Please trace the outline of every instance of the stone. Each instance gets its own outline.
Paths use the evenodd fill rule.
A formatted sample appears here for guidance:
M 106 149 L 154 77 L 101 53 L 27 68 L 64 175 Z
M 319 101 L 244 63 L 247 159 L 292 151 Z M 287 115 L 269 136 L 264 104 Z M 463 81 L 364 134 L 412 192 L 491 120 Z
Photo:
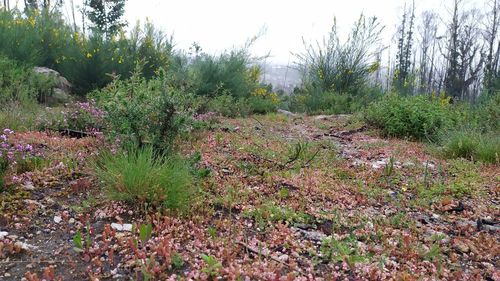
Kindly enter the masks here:
M 19 241 L 14 244 L 14 246 L 15 246 L 24 250 L 32 250 L 38 248 L 35 246 L 31 245 L 24 242 L 19 242 Z
M 278 109 L 277 112 L 285 115 L 291 117 L 295 117 L 298 115 L 296 114 L 286 110 L 280 109 Z
M 59 224 L 62 220 L 63 219 L 59 216 L 55 216 L 53 220 L 54 220 L 55 223 Z
M 462 242 L 459 240 L 455 240 L 454 244 L 454 248 L 458 251 L 462 253 L 468 253 L 470 250 L 469 246 L 468 246 L 463 242 Z
M 74 224 L 75 223 L 75 219 L 74 218 L 70 218 L 68 222 L 70 224 Z
M 384 159 L 383 159 L 372 163 L 372 168 L 377 169 L 382 168 L 380 167 L 385 167 L 385 166 L 387 163 L 388 162 Z
M 112 223 L 111 226 L 114 229 L 118 231 L 122 231 L 131 232 L 133 227 L 132 224 L 124 224 Z
M 69 81 L 58 72 L 52 69 L 45 67 L 34 67 L 33 72 L 40 75 L 48 78 L 52 78 L 54 81 L 54 86 L 52 90 L 51 95 L 44 98 L 43 102 L 50 105 L 58 105 L 68 103 L 72 100 L 71 93 L 73 86 Z
M 17 240 L 19 237 L 16 235 L 8 235 L 7 238 L 13 241 Z
M 29 182 L 26 183 L 21 186 L 21 187 L 26 190 L 31 191 L 35 190 L 35 185 L 34 187 L 33 183 Z

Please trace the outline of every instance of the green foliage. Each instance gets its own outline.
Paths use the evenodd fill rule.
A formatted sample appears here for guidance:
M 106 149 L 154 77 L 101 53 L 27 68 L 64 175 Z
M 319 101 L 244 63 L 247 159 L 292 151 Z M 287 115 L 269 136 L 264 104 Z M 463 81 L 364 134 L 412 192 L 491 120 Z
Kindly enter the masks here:
M 210 111 L 215 112 L 221 115 L 228 117 L 235 117 L 241 115 L 242 105 L 239 100 L 228 94 L 221 94 L 223 95 L 216 96 L 210 99 L 207 106 L 209 112 Z
M 366 258 L 358 254 L 357 241 L 355 235 L 351 235 L 346 238 L 341 240 L 338 240 L 332 237 L 324 239 L 321 244 L 320 251 L 322 255 L 325 259 L 330 260 L 334 262 L 341 262 L 345 261 L 351 266 L 359 262 L 365 262 Z
M 500 139 L 499 135 L 482 133 L 477 130 L 465 129 L 459 130 L 455 129 L 446 133 L 443 139 L 444 153 L 449 157 L 458 157 L 489 163 L 500 163 Z
M 201 255 L 201 256 L 203 260 L 206 264 L 206 266 L 202 268 L 202 272 L 206 273 L 207 274 L 212 277 L 216 277 L 217 276 L 220 269 L 222 269 L 222 265 L 220 262 L 219 263 L 215 257 L 204 254 Z
M 183 267 L 185 263 L 182 257 L 179 253 L 175 253 L 172 257 L 172 266 L 177 269 L 179 269 Z
M 500 135 L 500 92 L 497 93 L 487 97 L 478 104 L 474 109 L 471 114 L 476 115 L 478 127 L 482 130 L 486 132 L 492 132 Z
M 139 230 L 139 237 L 142 243 L 144 243 L 151 238 L 152 231 L 153 227 L 151 223 L 146 224 L 140 225 Z
M 89 8 L 88 15 L 89 20 L 94 24 L 93 29 L 99 33 L 111 36 L 126 26 L 126 23 L 121 19 L 124 13 L 125 4 L 126 0 L 86 0 L 83 4 Z
M 365 120 L 368 124 L 381 129 L 384 136 L 410 138 L 421 140 L 434 140 L 442 130 L 448 127 L 452 121 L 450 118 L 450 106 L 424 96 L 403 97 L 398 95 L 391 94 L 386 96 L 381 100 L 370 105 L 365 112 Z
M 247 49 L 241 49 L 224 53 L 217 57 L 203 54 L 196 58 L 191 67 L 191 79 L 194 91 L 198 95 L 203 96 L 214 97 L 226 94 L 237 98 L 248 97 L 252 91 L 256 88 L 258 81 L 252 77 L 248 68 L 250 63 L 250 57 Z
M 346 93 L 324 92 L 320 90 L 310 87 L 308 88 L 295 91 L 289 99 L 289 109 L 295 112 L 302 112 L 310 115 L 323 114 L 337 114 L 354 113 L 366 107 L 371 102 L 378 99 L 382 94 L 380 90 L 376 88 L 366 87 L 364 91 L 359 91 L 356 96 Z
M 125 143 L 141 146 L 148 145 L 152 145 L 157 151 L 165 151 L 170 149 L 172 141 L 177 134 L 185 118 L 178 114 L 174 104 L 173 96 L 169 93 L 169 89 L 163 76 L 148 81 L 144 78 L 140 76 L 140 72 L 137 69 L 135 73 L 130 79 L 124 80 L 115 80 L 105 88 L 101 90 L 93 92 L 90 96 L 94 97 L 98 105 L 102 107 L 106 112 L 105 119 L 108 125 L 108 130 L 111 134 L 120 138 Z
M 74 247 L 73 248 L 75 252 L 83 252 L 84 250 L 83 246 L 82 237 L 80 231 L 77 231 L 75 235 L 74 235 L 72 240 L 73 240 Z
M 56 70 L 73 83 L 77 93 L 84 94 L 94 89 L 103 87 L 113 80 L 114 76 L 119 75 L 123 78 L 128 78 L 138 62 L 144 62 L 143 74 L 146 79 L 153 78 L 161 67 L 167 68 L 171 56 L 172 46 L 172 39 L 156 29 L 151 23 L 147 22 L 142 26 L 138 23 L 127 38 L 123 32 L 116 36 L 105 37 L 97 33 L 92 33 L 85 37 L 80 33 L 74 31 L 72 26 L 66 23 L 57 9 L 45 9 L 41 11 L 34 9 L 30 9 L 24 14 L 16 10 L 6 11 L 2 9 L 0 13 L 0 54 L 24 63 L 28 65 L 45 66 Z
M 460 199 L 466 196 L 471 196 L 477 193 L 482 180 L 478 170 L 478 166 L 471 162 L 463 159 L 458 159 L 454 160 L 449 160 L 448 174 L 454 175 L 447 180 L 436 181 L 431 184 L 425 184 L 417 187 L 417 194 L 419 199 L 426 203 L 433 202 L 437 202 L 445 197 L 452 197 Z
M 299 223 L 306 223 L 310 221 L 311 217 L 306 214 L 298 212 L 292 209 L 287 207 L 283 207 L 276 205 L 272 202 L 267 202 L 261 206 L 245 213 L 245 216 L 254 218 L 258 225 L 263 229 L 265 228 L 268 222 L 278 222 Z
M 190 172 L 189 166 L 183 159 L 173 156 L 168 156 L 161 154 L 155 154 L 154 150 L 150 147 L 146 147 L 141 149 L 131 149 L 114 154 L 107 152 L 103 153 L 95 164 L 95 174 L 99 180 L 103 183 L 109 197 L 115 200 L 121 200 L 132 203 L 139 202 L 151 204 L 158 207 L 164 207 L 174 209 L 182 209 L 186 208 L 194 193 L 192 182 L 193 178 Z
M 0 159 L 0 191 L 2 191 L 4 189 L 5 185 L 5 179 L 4 181 L 5 174 L 7 170 L 8 166 L 8 161 L 5 156 L 1 156 Z
M 243 104 L 246 104 L 248 107 L 247 111 L 251 114 L 265 114 L 273 112 L 276 112 L 278 100 L 271 97 L 263 96 L 250 96 L 249 98 L 243 101 Z
M 383 28 L 380 23 L 376 18 L 368 18 L 361 14 L 359 19 L 354 25 L 345 42 L 341 42 L 337 30 L 336 21 L 334 22 L 328 38 L 324 39 L 322 45 L 318 42 L 316 48 L 312 45 L 304 43 L 305 47 L 305 52 L 297 56 L 299 60 L 299 65 L 303 73 L 303 82 L 322 92 L 345 93 L 355 95 L 359 94 L 359 90 L 364 88 L 368 81 L 368 76 L 379 68 L 379 63 L 376 58 L 377 52 L 376 48 Z
M 35 104 L 38 100 L 51 95 L 51 90 L 54 85 L 54 81 L 50 78 L 34 73 L 31 69 L 3 56 L 0 56 L 0 103 L 4 105 L 9 104 L 31 105 Z

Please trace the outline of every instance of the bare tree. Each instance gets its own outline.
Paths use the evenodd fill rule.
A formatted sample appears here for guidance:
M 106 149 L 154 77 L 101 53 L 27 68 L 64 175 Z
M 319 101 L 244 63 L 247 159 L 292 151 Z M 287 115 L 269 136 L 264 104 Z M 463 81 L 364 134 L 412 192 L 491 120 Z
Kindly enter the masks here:
M 483 64 L 483 56 L 481 56 L 483 45 L 477 38 L 480 34 L 480 30 L 477 25 L 480 16 L 478 10 L 460 11 L 460 8 L 462 0 L 454 0 L 452 19 L 449 25 L 449 41 L 444 56 L 447 62 L 447 66 L 444 84 L 446 93 L 455 99 L 472 101 L 478 92 L 470 92 L 470 86 L 479 79 L 480 72 Z
M 438 37 L 437 38 L 438 26 L 438 15 L 431 11 L 424 11 L 421 16 L 421 21 L 419 27 L 420 54 L 419 71 L 419 92 L 431 92 L 434 69 L 435 55 L 436 48 Z
M 490 0 L 489 3 L 491 7 L 491 11 L 488 16 L 484 33 L 484 37 L 487 43 L 487 53 L 485 56 L 484 85 L 485 89 L 488 91 L 492 91 L 494 79 L 498 77 L 498 67 L 500 48 L 500 40 L 497 40 L 498 32 L 500 24 L 500 0 Z
M 396 68 L 394 78 L 394 85 L 398 90 L 411 91 L 407 86 L 412 65 L 411 56 L 412 56 L 413 40 L 413 35 L 415 12 L 415 5 L 413 1 L 412 7 L 407 10 L 405 5 L 402 19 L 401 24 L 399 28 L 399 34 L 397 50 L 396 63 Z

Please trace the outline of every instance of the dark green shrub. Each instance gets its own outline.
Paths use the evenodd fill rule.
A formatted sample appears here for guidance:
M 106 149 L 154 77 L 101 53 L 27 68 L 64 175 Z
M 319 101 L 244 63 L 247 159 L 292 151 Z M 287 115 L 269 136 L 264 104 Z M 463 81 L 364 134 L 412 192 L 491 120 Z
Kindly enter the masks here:
M 103 87 L 112 81 L 114 76 L 119 75 L 123 78 L 128 78 L 138 62 L 144 62 L 142 74 L 147 80 L 157 75 L 160 68 L 168 68 L 172 49 L 172 39 L 155 28 L 151 23 L 147 22 L 142 26 L 138 24 L 127 37 L 123 32 L 118 36 L 109 38 L 98 34 L 91 33 L 86 37 L 82 34 L 74 31 L 72 26 L 65 21 L 61 13 L 55 9 L 50 11 L 46 9 L 40 10 L 32 10 L 22 13 L 16 10 L 8 11 L 1 9 L 0 14 L 0 54 L 32 66 L 44 66 L 56 70 L 73 83 L 76 93 L 83 95 L 92 90 Z
M 355 96 L 351 94 L 343 93 L 324 92 L 320 90 L 309 87 L 302 89 L 297 89 L 291 96 L 288 102 L 288 106 L 291 111 L 305 113 L 310 115 L 323 114 L 345 114 L 357 112 L 366 107 L 369 103 L 379 99 L 382 94 L 380 89 L 368 87 L 361 91 Z
M 207 110 L 227 117 L 235 117 L 241 114 L 240 104 L 239 100 L 230 95 L 226 94 L 222 94 L 214 97 L 209 100 L 207 106 Z
M 482 101 L 473 113 L 476 117 L 477 115 L 478 123 L 483 131 L 487 131 L 494 132 L 500 135 L 500 93 L 496 93 L 491 95 L 490 97 Z
M 17 103 L 22 105 L 27 104 L 34 104 L 43 96 L 50 96 L 54 83 L 52 79 L 45 76 L 34 73 L 29 67 L 21 65 L 17 62 L 2 56 L 0 56 L 0 103 L 4 105 Z
M 107 127 L 108 133 L 121 139 L 124 143 L 128 143 L 140 147 L 147 145 L 151 145 L 156 149 L 162 151 L 170 149 L 173 140 L 177 134 L 182 124 L 185 117 L 177 112 L 174 99 L 166 83 L 166 79 L 162 76 L 149 80 L 140 76 L 140 71 L 136 71 L 134 75 L 129 79 L 125 80 L 115 80 L 109 85 L 101 90 L 91 93 L 91 97 L 95 99 L 97 103 L 105 112 L 104 117 Z
M 273 100 L 272 98 L 260 96 L 250 96 L 246 101 L 247 106 L 248 104 L 248 111 L 252 114 L 266 114 L 271 112 L 275 112 L 277 108 L 278 100 Z
M 370 125 L 380 129 L 384 136 L 410 138 L 421 140 L 435 140 L 441 130 L 448 128 L 452 122 L 450 111 L 450 105 L 444 103 L 439 100 L 423 96 L 404 97 L 390 93 L 381 100 L 370 105 L 365 112 L 365 121 Z
M 185 209 L 193 195 L 194 191 L 192 182 L 193 178 L 190 172 L 190 168 L 186 161 L 176 156 L 167 156 L 163 154 L 157 154 L 152 147 L 145 147 L 141 149 L 131 149 L 127 151 L 121 151 L 115 154 L 109 153 L 103 153 L 95 164 L 95 176 L 102 182 L 109 197 L 114 200 L 120 200 L 132 203 L 146 203 L 158 207 L 164 207 L 172 209 Z
M 242 49 L 223 54 L 217 57 L 203 54 L 194 61 L 191 67 L 191 73 L 190 77 L 192 81 L 195 94 L 203 96 L 214 97 L 226 94 L 238 98 L 248 97 L 258 85 L 258 79 L 259 71 L 254 75 L 249 67 L 250 62 L 250 58 L 246 49 Z

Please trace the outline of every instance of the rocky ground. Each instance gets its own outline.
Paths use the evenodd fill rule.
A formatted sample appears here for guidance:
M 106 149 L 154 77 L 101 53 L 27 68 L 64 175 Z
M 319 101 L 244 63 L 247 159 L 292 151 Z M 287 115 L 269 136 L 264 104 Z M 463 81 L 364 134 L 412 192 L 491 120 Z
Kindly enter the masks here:
M 380 138 L 352 116 L 297 117 L 274 114 L 244 119 L 223 119 L 210 130 L 195 132 L 178 143 L 185 155 L 200 154 L 199 169 L 208 172 L 198 181 L 199 192 L 186 213 L 161 212 L 140 204 L 133 206 L 107 200 L 93 176 L 90 163 L 101 144 L 101 139 L 93 137 L 77 139 L 39 132 L 14 133 L 8 141 L 24 146 L 29 145 L 44 162 L 16 172 L 8 189 L 0 191 L 0 280 L 175 280 L 179 279 L 272 280 L 500 280 L 500 204 L 500 169 L 498 165 L 487 165 L 464 160 L 446 160 L 439 157 L 439 152 L 425 144 L 401 140 Z

